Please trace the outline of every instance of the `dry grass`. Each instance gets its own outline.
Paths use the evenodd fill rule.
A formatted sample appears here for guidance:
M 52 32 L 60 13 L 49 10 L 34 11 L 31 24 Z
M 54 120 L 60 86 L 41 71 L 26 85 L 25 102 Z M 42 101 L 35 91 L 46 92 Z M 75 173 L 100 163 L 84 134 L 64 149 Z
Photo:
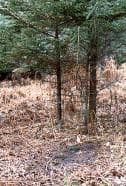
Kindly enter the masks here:
M 91 137 L 80 134 L 77 126 L 79 123 L 79 116 L 74 113 L 68 113 L 72 111 L 67 108 L 66 114 L 69 118 L 71 127 L 64 128 L 64 130 L 60 131 L 55 127 L 55 86 L 47 82 L 42 84 L 38 81 L 30 81 L 28 85 L 24 86 L 12 86 L 10 82 L 1 82 L 0 101 L 0 179 L 0 186 L 19 186 L 33 186 L 41 185 L 50 186 L 119 186 L 126 186 L 126 137 L 123 125 L 126 123 L 119 122 L 115 116 L 112 121 L 109 122 L 104 120 L 111 112 L 106 110 L 111 100 L 111 94 L 112 96 L 111 113 L 113 117 L 116 112 L 119 115 L 125 113 L 125 98 L 126 81 L 124 68 L 123 66 L 118 71 L 118 81 L 114 82 L 109 82 L 112 85 L 103 90 L 99 91 L 98 98 L 99 107 L 98 110 L 98 117 L 100 136 Z M 112 129 L 109 133 L 102 133 L 104 125 L 107 125 L 111 123 Z M 80 95 L 75 86 L 74 82 L 72 81 L 70 86 L 71 90 L 74 90 L 74 94 Z M 102 83 L 108 86 L 108 80 L 105 80 L 104 73 L 99 84 L 99 90 Z M 74 110 L 79 110 L 80 106 L 78 102 L 76 102 Z M 116 130 L 118 133 L 112 133 L 114 124 L 116 124 Z M 52 81 L 55 81 L 55 77 L 46 77 Z M 118 104 L 114 104 L 118 101 Z

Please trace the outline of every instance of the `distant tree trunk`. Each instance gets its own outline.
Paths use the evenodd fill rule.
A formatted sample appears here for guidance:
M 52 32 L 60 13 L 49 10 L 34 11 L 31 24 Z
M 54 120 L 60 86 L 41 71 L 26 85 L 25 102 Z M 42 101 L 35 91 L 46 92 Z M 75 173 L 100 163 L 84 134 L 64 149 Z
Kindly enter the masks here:
M 88 118 L 89 116 L 88 125 L 88 134 L 91 135 L 95 135 L 96 133 L 96 123 L 95 125 L 96 119 L 96 104 L 97 88 L 97 79 L 96 75 L 97 67 L 98 54 L 97 49 L 97 37 L 93 36 L 90 42 L 90 49 L 89 53 L 88 60 L 90 67 L 90 75 L 89 92 L 89 114 Z
M 56 25 L 55 34 L 55 50 L 56 64 L 56 68 L 57 84 L 57 124 L 61 129 L 62 125 L 62 105 L 61 100 L 62 102 L 61 97 L 61 66 L 60 53 L 59 38 L 58 28 Z
M 88 133 L 88 120 L 89 106 L 89 61 L 86 62 L 85 71 L 86 69 L 85 78 L 85 110 L 84 119 L 84 123 L 86 131 L 85 133 Z

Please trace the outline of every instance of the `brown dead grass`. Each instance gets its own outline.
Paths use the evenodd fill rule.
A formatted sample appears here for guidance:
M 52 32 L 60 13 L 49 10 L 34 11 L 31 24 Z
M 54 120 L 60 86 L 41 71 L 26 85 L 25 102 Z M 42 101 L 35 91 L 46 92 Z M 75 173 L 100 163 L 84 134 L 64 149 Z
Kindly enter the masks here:
M 102 127 L 98 127 L 102 135 L 98 136 L 92 137 L 81 135 L 77 125 L 79 125 L 79 115 L 77 116 L 73 112 L 70 117 L 69 109 L 67 109 L 67 115 L 71 119 L 70 126 L 61 131 L 58 130 L 55 125 L 55 108 L 56 104 L 55 99 L 55 86 L 47 82 L 42 84 L 38 81 L 30 81 L 30 84 L 23 86 L 12 86 L 10 82 L 1 82 L 0 101 L 0 181 L 0 186 L 6 185 L 9 186 L 24 186 L 22 185 L 30 186 L 34 185 L 57 186 L 113 186 L 126 186 L 126 160 L 125 156 L 126 152 L 126 140 L 124 128 L 119 128 L 123 126 L 118 123 L 117 129 L 118 133 L 112 134 L 110 129 L 110 133 L 102 134 Z M 124 68 L 126 68 L 125 65 L 119 68 L 118 73 L 119 82 L 106 81 L 103 73 L 99 87 L 103 84 L 106 86 L 111 85 L 103 90 L 99 90 L 98 99 L 99 104 L 98 115 L 99 118 L 107 113 L 107 118 L 109 113 L 106 110 L 108 104 L 111 100 L 111 93 L 113 96 L 113 100 L 115 101 L 114 95 L 115 91 L 118 98 L 118 114 L 124 113 L 126 96 L 125 98 L 126 81 Z M 75 86 L 75 82 L 71 81 L 70 87 L 78 97 L 79 93 Z M 97 147 L 96 149 L 92 148 L 90 149 L 88 144 L 92 144 Z M 112 103 L 112 112 L 114 113 L 115 106 L 115 102 Z M 74 109 L 79 110 L 80 106 L 77 102 Z M 51 77 L 50 81 L 55 81 L 55 77 Z M 68 101 L 70 100 L 66 97 L 65 97 Z M 102 126 L 102 119 L 100 125 Z M 116 122 L 114 117 L 114 122 Z M 107 125 L 107 120 L 105 124 Z

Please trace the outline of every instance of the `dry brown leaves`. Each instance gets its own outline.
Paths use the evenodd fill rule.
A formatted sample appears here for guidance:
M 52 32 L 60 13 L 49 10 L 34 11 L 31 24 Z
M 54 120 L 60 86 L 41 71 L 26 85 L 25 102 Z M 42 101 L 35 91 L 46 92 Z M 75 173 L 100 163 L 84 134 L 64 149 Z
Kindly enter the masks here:
M 125 156 L 126 152 L 126 142 L 125 137 L 121 134 L 110 134 L 107 136 L 97 136 L 93 138 L 79 134 L 77 127 L 79 121 L 79 117 L 72 113 L 70 117 L 72 127 L 60 132 L 55 126 L 55 86 L 53 86 L 48 82 L 42 84 L 38 81 L 31 81 L 29 85 L 23 86 L 12 86 L 10 81 L 1 83 L 0 100 L 0 185 L 23 186 L 23 185 L 30 186 L 34 185 L 57 186 L 96 186 L 104 186 L 108 185 L 115 186 L 126 186 L 126 160 Z M 112 83 L 111 90 L 107 88 L 99 92 L 98 99 L 101 104 L 99 104 L 98 112 L 99 118 L 102 115 L 107 118 L 110 113 L 110 107 L 107 112 L 107 107 L 111 97 L 115 92 L 118 97 L 118 108 L 114 106 L 117 100 L 113 97 L 113 103 L 111 109 L 112 114 L 118 113 L 123 114 L 126 108 L 125 105 L 125 78 L 123 69 L 126 67 L 120 67 L 119 72 L 121 74 L 119 77 L 120 82 Z M 70 88 L 78 98 L 79 93 L 75 86 L 75 82 L 71 81 Z M 76 99 L 76 103 L 74 110 L 79 110 L 80 106 Z M 55 81 L 55 77 L 47 77 L 47 80 Z M 93 144 L 98 147 L 96 149 L 88 144 Z M 107 98 L 107 102 L 103 101 Z M 121 119 L 125 119 L 123 115 Z M 67 115 L 70 115 L 68 111 Z M 67 101 L 69 101 L 67 96 Z M 116 122 L 114 117 L 114 122 Z

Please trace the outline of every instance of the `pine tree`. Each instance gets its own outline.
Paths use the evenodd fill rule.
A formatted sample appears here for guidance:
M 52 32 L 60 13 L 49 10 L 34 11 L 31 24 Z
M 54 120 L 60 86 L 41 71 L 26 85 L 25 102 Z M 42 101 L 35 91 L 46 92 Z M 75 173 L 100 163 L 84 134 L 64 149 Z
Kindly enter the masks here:
M 95 123 L 96 117 L 96 107 L 97 85 L 97 79 L 96 75 L 97 63 L 99 57 L 103 52 L 103 46 L 106 45 L 106 36 L 112 34 L 114 36 L 109 38 L 108 39 L 112 44 L 111 39 L 115 36 L 115 28 L 118 30 L 120 27 L 120 32 L 125 33 L 126 0 L 116 0 L 112 1 L 108 0 L 95 0 L 91 1 L 75 0 L 68 1 L 58 0 L 42 1 L 38 0 L 34 1 L 32 0 L 26 1 L 22 1 L 8 0 L 6 1 L 0 1 L 0 10 L 1 14 L 6 15 L 13 23 L 14 35 L 13 42 L 16 46 L 10 52 L 11 56 L 15 58 L 29 59 L 30 60 L 35 59 L 40 62 L 44 56 L 49 57 L 55 59 L 56 72 L 57 76 L 57 123 L 60 124 L 62 120 L 61 97 L 61 60 L 62 56 L 61 45 L 64 41 L 64 35 L 67 39 L 71 34 L 73 37 L 74 30 L 77 30 L 78 25 L 82 31 L 83 39 L 80 39 L 80 49 L 79 53 L 80 57 L 86 58 L 86 62 L 87 75 L 89 72 L 90 81 L 87 88 L 87 93 L 88 115 L 86 120 L 87 128 L 89 134 L 96 134 L 96 127 Z M 77 48 L 77 41 L 75 46 L 70 40 L 73 52 L 75 52 L 75 48 Z M 123 25 L 121 29 L 121 25 Z

